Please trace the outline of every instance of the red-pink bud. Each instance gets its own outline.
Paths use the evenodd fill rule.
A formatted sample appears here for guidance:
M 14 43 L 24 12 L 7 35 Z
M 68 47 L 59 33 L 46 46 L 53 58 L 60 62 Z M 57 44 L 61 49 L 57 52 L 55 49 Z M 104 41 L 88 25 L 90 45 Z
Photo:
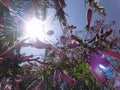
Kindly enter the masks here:
M 110 55 L 111 56 L 115 57 L 120 58 L 120 53 L 113 51 L 105 49 L 102 51 L 105 52 L 105 53 Z
M 87 14 L 87 22 L 88 24 L 86 25 L 90 26 L 90 24 L 92 16 L 92 10 L 90 9 L 88 9 Z

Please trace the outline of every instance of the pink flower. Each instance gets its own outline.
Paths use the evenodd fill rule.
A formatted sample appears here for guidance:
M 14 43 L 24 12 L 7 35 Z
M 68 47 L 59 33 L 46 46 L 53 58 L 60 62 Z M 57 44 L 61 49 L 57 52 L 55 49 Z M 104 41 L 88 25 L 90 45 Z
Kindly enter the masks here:
M 102 70 L 99 66 L 100 65 L 105 66 L 103 67 L 107 67 L 109 64 L 108 60 L 105 58 L 103 54 L 97 53 L 98 54 L 93 54 L 89 55 L 88 62 L 88 66 L 89 64 L 90 71 L 97 80 L 102 83 L 106 82 L 106 77 Z
M 61 78 L 60 73 L 61 73 L 59 69 L 57 69 L 54 71 L 54 75 L 53 79 L 55 82 L 55 83 L 59 84 L 61 82 Z
M 68 75 L 63 71 L 61 69 L 61 76 L 62 80 L 66 82 L 69 86 L 71 86 L 75 83 L 75 79 Z
M 66 82 L 69 86 L 71 86 L 75 83 L 75 79 L 66 74 L 63 70 L 59 69 L 56 69 L 54 73 L 54 81 L 58 84 L 62 81 Z

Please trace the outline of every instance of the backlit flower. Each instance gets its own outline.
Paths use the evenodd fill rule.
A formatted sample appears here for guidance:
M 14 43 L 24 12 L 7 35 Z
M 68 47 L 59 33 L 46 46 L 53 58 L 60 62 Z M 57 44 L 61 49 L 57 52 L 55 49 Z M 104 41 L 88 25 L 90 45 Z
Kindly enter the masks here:
M 103 67 L 107 67 L 109 64 L 108 60 L 107 60 L 103 54 L 97 53 L 98 54 L 93 54 L 89 55 L 88 62 L 89 67 L 91 72 L 93 75 L 99 82 L 104 83 L 106 81 L 106 77 L 102 70 L 99 66 L 100 65 L 105 66 Z

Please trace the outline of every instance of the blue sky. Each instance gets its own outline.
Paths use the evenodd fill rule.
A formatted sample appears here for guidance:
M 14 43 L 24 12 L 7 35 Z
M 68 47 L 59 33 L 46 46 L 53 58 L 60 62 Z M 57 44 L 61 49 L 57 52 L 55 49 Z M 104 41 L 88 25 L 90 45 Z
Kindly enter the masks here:
M 120 0 L 108 0 L 110 1 L 106 0 L 100 0 L 103 2 L 101 2 L 105 9 L 107 13 L 106 19 L 109 20 L 115 20 L 118 28 L 120 28 Z
M 83 33 L 81 33 L 80 37 L 83 37 L 85 33 L 84 32 L 85 29 L 84 28 L 86 24 L 86 13 L 88 9 L 87 5 L 86 7 L 85 4 L 84 0 L 66 0 L 67 6 L 64 10 L 65 10 L 66 14 L 68 14 L 68 16 L 66 16 L 69 24 L 71 25 L 75 25 L 77 27 L 76 29 L 77 31 L 82 30 L 83 30 Z M 114 27 L 119 29 L 120 28 L 119 24 L 120 26 L 120 9 L 119 11 L 120 5 L 120 0 L 100 0 L 101 6 L 103 6 L 105 8 L 107 15 L 104 19 L 107 21 L 111 21 L 115 20 L 116 22 L 116 26 Z M 51 10 L 48 15 L 49 16 L 49 24 L 47 29 L 53 30 L 55 31 L 55 35 L 49 37 L 47 38 L 52 38 L 53 40 L 54 41 L 57 36 L 58 39 L 59 35 L 61 35 L 59 22 L 57 22 L 57 20 L 53 22 L 50 22 L 53 18 L 55 13 L 54 10 Z M 95 13 L 97 12 L 93 13 L 92 23 L 93 22 L 95 21 L 93 20 L 104 18 L 98 14 L 99 13 Z M 37 54 L 38 56 L 39 50 L 35 49 L 29 50 L 27 49 L 29 51 L 29 55 L 30 53 L 34 53 L 32 52 L 33 50 L 35 54 Z M 26 47 L 25 49 L 21 50 L 23 51 L 26 50 Z M 50 24 L 50 28 L 49 26 Z
M 85 27 L 86 21 L 86 12 L 88 8 L 87 5 L 86 7 L 84 1 L 86 0 L 66 0 L 67 2 L 67 7 L 65 9 L 66 13 L 70 16 L 66 17 L 68 18 L 68 22 L 70 22 L 70 24 L 73 24 L 77 26 L 78 28 L 76 29 L 83 29 Z M 103 18 L 107 21 L 110 21 L 115 20 L 117 24 L 117 27 L 120 27 L 119 24 L 120 26 L 120 9 L 119 11 L 120 5 L 120 0 L 100 0 L 101 7 L 102 5 L 105 9 L 107 14 L 105 18 Z M 104 17 L 101 17 L 98 13 L 94 13 L 93 16 L 92 22 L 93 21 L 96 19 L 100 19 Z

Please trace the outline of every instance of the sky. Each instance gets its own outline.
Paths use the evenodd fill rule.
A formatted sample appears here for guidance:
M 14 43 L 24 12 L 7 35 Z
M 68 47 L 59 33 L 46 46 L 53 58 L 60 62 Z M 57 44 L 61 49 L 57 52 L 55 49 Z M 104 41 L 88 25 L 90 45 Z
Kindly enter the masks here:
M 86 22 L 87 24 L 86 19 L 86 13 L 89 7 L 86 5 L 85 7 L 85 3 L 84 0 L 66 0 L 66 3 L 67 5 L 64 10 L 65 12 L 68 16 L 66 16 L 67 18 L 68 24 L 77 26 L 76 31 L 78 31 L 82 30 L 83 32 L 79 34 L 81 35 L 78 35 L 82 38 L 84 38 L 85 33 L 84 33 Z M 104 7 L 107 14 L 105 18 L 104 16 L 104 19 L 107 21 L 111 21 L 115 20 L 116 22 L 115 28 L 119 29 L 120 27 L 120 9 L 119 11 L 120 5 L 120 0 L 100 0 L 101 7 L 102 6 Z M 55 13 L 54 10 L 49 10 L 48 15 L 49 19 L 48 17 L 48 24 L 46 30 L 53 30 L 55 34 L 52 36 L 46 38 L 51 38 L 51 42 L 53 43 L 56 39 L 57 37 L 58 39 L 61 34 L 62 36 L 62 33 L 60 29 L 61 29 L 59 24 L 60 23 L 56 21 L 58 20 L 56 20 L 52 22 L 51 21 L 53 18 Z M 94 13 L 93 14 L 92 22 L 94 22 L 94 20 L 103 18 L 103 17 L 96 12 Z M 33 53 L 32 51 L 34 51 L 34 54 L 38 54 L 37 55 L 41 52 L 40 51 L 34 48 L 32 49 L 34 50 L 29 50 L 27 49 L 27 50 L 32 52 L 28 52 L 28 54 Z M 23 50 L 22 48 L 22 52 L 26 50 L 26 49 L 25 47 Z M 31 49 L 30 46 L 29 49 Z
M 70 19 L 68 20 L 71 24 L 75 24 L 78 28 L 79 29 L 83 29 L 85 27 L 86 21 L 86 12 L 88 8 L 87 5 L 86 7 L 84 1 L 86 0 L 66 0 L 67 2 L 67 7 L 65 9 L 66 13 L 70 16 L 68 18 Z M 120 27 L 119 24 L 120 26 L 120 9 L 119 11 L 120 5 L 120 0 L 98 0 L 100 1 L 100 5 L 104 7 L 107 14 L 105 18 L 104 18 L 106 21 L 110 21 L 115 20 L 117 24 L 117 27 Z M 96 13 L 93 13 L 92 23 L 95 19 L 99 19 L 103 18 L 103 17 L 99 15 L 99 14 L 95 12 Z
M 106 20 L 115 20 L 116 22 L 116 28 L 118 28 L 119 30 L 120 26 L 120 8 L 119 10 L 120 6 L 120 0 L 108 0 L 110 1 L 104 0 L 102 4 L 106 10 L 107 14 L 106 18 L 108 19 Z
M 79 33 L 80 38 L 84 38 L 86 34 L 85 31 L 85 26 L 87 22 L 86 19 L 86 13 L 89 7 L 88 6 L 87 4 L 86 6 L 84 1 L 86 0 L 66 0 L 67 4 L 67 7 L 65 8 L 65 12 L 68 14 L 67 19 L 70 25 L 71 24 L 72 24 L 76 26 L 76 28 L 77 26 L 76 31 L 81 31 L 83 32 Z M 104 8 L 106 12 L 106 17 L 101 16 L 98 12 L 94 12 L 92 17 L 91 24 L 96 20 L 103 19 L 107 22 L 114 21 L 115 19 L 116 23 L 114 26 L 115 29 L 119 29 L 120 27 L 120 9 L 119 11 L 120 5 L 120 0 L 97 0 L 99 1 L 101 6 L 104 7 Z

